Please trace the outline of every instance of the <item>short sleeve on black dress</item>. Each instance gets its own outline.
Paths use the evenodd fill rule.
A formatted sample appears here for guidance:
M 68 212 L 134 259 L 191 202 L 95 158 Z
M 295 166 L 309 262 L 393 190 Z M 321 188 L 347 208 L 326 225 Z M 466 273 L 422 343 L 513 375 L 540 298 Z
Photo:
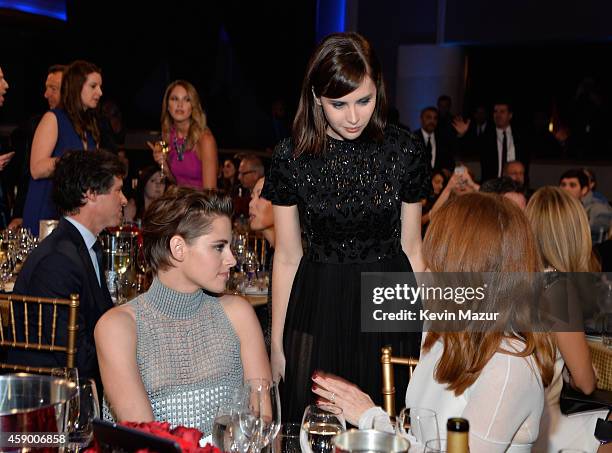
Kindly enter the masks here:
M 285 139 L 276 146 L 273 154 L 270 168 L 266 177 L 261 196 L 276 205 L 285 206 L 292 206 L 297 204 L 298 200 L 296 188 L 296 180 L 297 174 L 295 170 L 295 161 L 293 155 L 293 149 L 290 139 Z
M 401 183 L 400 197 L 403 202 L 410 203 L 415 203 L 427 198 L 431 191 L 431 181 L 430 166 L 426 158 L 426 154 L 423 147 L 408 131 L 395 127 L 395 132 L 397 135 L 398 146 L 404 159 L 405 169 Z

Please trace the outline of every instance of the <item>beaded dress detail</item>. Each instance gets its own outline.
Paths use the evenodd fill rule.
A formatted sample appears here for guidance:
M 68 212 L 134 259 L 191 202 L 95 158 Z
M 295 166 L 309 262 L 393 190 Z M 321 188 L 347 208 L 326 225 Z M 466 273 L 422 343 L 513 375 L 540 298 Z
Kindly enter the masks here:
M 139 370 L 152 407 L 155 420 L 170 422 L 173 426 L 183 425 L 200 429 L 206 436 L 211 434 L 213 421 L 218 407 L 225 407 L 230 403 L 234 390 L 239 388 L 243 381 L 243 372 L 240 354 L 240 342 L 218 299 L 199 290 L 190 294 L 179 293 L 163 285 L 159 280 L 155 279 L 148 292 L 128 303 L 135 309 L 137 328 L 137 361 Z

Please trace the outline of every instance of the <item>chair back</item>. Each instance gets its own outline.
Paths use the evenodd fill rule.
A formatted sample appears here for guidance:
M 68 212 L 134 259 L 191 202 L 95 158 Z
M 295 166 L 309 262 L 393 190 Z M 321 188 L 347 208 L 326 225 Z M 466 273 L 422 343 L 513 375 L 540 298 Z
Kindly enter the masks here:
M 395 396 L 396 392 L 394 374 L 394 364 L 409 366 L 409 378 L 411 378 L 414 370 L 418 363 L 418 360 L 413 358 L 393 357 L 391 346 L 386 346 L 381 349 L 382 379 L 382 385 L 383 405 L 386 412 L 392 417 L 396 416 L 395 403 Z
M 37 297 L 12 294 L 0 294 L 0 348 L 5 349 L 29 350 L 66 353 L 66 362 L 65 366 L 71 368 L 75 366 L 78 310 L 79 304 L 79 294 L 71 294 L 69 299 Z M 52 368 L 12 364 L 0 362 L 0 369 L 32 373 L 45 374 L 51 373 Z M 58 312 L 61 307 L 67 307 L 68 315 L 66 325 L 60 328 L 66 329 L 66 345 L 55 344 L 58 330 Z

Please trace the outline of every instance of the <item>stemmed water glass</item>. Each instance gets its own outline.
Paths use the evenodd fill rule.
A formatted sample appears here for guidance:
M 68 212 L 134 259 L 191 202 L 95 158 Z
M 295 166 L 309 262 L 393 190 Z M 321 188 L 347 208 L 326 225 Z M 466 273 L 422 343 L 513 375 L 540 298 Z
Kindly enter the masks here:
M 436 412 L 430 409 L 417 407 L 411 408 L 403 408 L 396 419 L 396 432 L 405 437 L 412 437 L 423 446 L 429 439 L 438 439 L 440 436 Z
M 332 442 L 333 437 L 346 430 L 346 423 L 341 409 L 333 404 L 323 404 L 321 405 L 312 405 L 307 407 L 303 416 L 300 437 L 303 449 L 309 449 L 308 453 L 329 453 L 334 450 Z
M 280 400 L 277 383 L 264 379 L 253 379 L 247 381 L 244 385 L 244 403 L 240 409 L 239 414 L 240 429 L 249 442 L 249 451 L 259 451 L 268 445 L 277 435 L 279 431 L 281 423 L 281 417 Z

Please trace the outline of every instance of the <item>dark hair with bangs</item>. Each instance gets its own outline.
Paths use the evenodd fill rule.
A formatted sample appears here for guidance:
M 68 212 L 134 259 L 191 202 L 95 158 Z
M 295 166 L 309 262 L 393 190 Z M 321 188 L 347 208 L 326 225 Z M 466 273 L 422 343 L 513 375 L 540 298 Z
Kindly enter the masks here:
M 380 64 L 370 43 L 362 36 L 356 33 L 336 33 L 330 35 L 323 40 L 311 56 L 303 83 L 298 107 L 294 121 L 292 134 L 294 145 L 295 155 L 323 153 L 327 144 L 326 130 L 327 122 L 321 106 L 317 105 L 314 98 L 322 96 L 334 99 L 342 97 L 356 90 L 367 76 L 371 78 L 377 89 L 375 110 L 367 126 L 363 132 L 364 136 L 381 142 L 386 124 L 387 103 L 384 83 Z
M 180 235 L 188 244 L 192 244 L 197 238 L 210 232 L 214 219 L 220 217 L 232 218 L 232 202 L 230 197 L 219 194 L 215 191 L 199 190 L 187 187 L 171 187 L 159 198 L 153 201 L 144 214 L 142 230 L 144 255 L 147 264 L 155 274 L 172 266 L 171 260 L 170 241 L 173 236 Z

